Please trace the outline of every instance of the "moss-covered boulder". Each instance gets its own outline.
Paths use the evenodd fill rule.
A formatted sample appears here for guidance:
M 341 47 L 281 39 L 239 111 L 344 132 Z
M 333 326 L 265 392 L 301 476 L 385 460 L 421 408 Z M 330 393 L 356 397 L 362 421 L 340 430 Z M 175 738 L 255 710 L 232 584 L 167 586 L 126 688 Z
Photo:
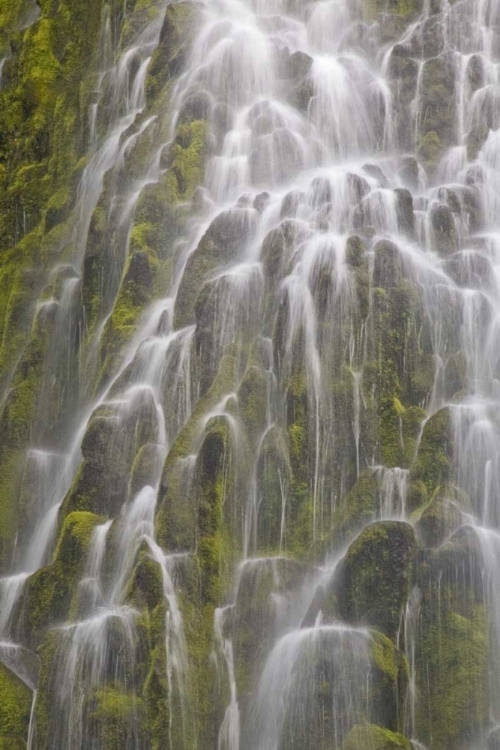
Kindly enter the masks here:
M 449 483 L 453 472 L 453 453 L 452 420 L 449 408 L 443 408 L 433 415 L 425 424 L 419 446 L 416 460 L 411 471 L 411 482 L 422 482 L 425 486 L 430 497 L 432 496 L 436 488 L 440 485 Z
M 395 638 L 399 627 L 402 614 L 408 598 L 412 576 L 413 560 L 416 549 L 415 535 L 411 526 L 405 523 L 385 521 L 370 525 L 361 533 L 349 548 L 341 567 L 336 584 L 339 610 L 343 618 L 349 622 L 369 625 Z
M 416 731 L 425 743 L 432 741 L 432 746 L 439 750 L 479 740 L 488 724 L 489 701 L 488 694 L 488 619 L 483 598 L 483 564 L 477 537 L 472 529 L 462 529 L 437 550 L 421 552 L 415 568 L 416 580 L 421 596 L 419 615 L 419 636 L 416 642 L 416 684 L 419 696 Z
M 126 394 L 124 400 L 98 407 L 89 422 L 83 439 L 81 448 L 84 459 L 63 504 L 63 515 L 78 509 L 93 512 L 105 512 L 111 516 L 117 515 L 128 497 L 128 483 L 135 459 L 142 447 L 151 444 L 156 444 L 158 436 L 158 416 L 153 395 L 148 387 L 133 389 Z
M 463 522 L 463 513 L 470 510 L 467 496 L 453 487 L 442 487 L 437 490 L 434 496 L 421 512 L 415 527 L 416 534 L 422 544 L 429 547 L 436 547 L 443 543 Z
M 142 701 L 134 696 L 112 688 L 108 688 L 95 692 L 88 700 L 87 712 L 89 725 L 86 731 L 88 738 L 98 743 L 102 750 L 120 750 L 134 742 L 144 733 L 144 707 Z
M 44 630 L 50 623 L 59 622 L 68 616 L 73 598 L 77 591 L 77 584 L 86 564 L 93 532 L 96 526 L 103 521 L 103 517 L 87 512 L 73 512 L 68 515 L 63 522 L 52 564 L 37 571 L 28 578 L 24 588 L 20 605 L 20 615 L 23 631 L 28 642 L 33 645 L 37 645 L 43 637 Z
M 161 84 L 166 80 L 176 77 L 181 71 L 189 53 L 190 43 L 197 19 L 197 10 L 194 2 L 184 1 L 170 6 L 167 9 L 160 34 L 159 45 L 153 57 L 148 73 L 149 77 L 148 88 L 150 96 L 158 93 Z
M 237 207 L 220 213 L 212 222 L 196 249 L 188 259 L 176 299 L 174 322 L 175 328 L 181 328 L 194 322 L 195 303 L 201 288 L 210 273 L 214 272 L 217 267 L 237 260 L 245 242 L 248 238 L 252 227 L 252 213 L 249 209 Z
M 407 667 L 404 657 L 389 639 L 374 631 L 362 631 L 334 625 L 303 630 L 284 637 L 269 658 L 288 658 L 289 680 L 284 687 L 281 710 L 283 714 L 278 748 L 296 750 L 309 746 L 323 750 L 342 745 L 356 725 L 376 719 L 393 732 L 400 732 L 403 716 L 397 716 L 395 692 L 406 689 Z
M 378 482 L 374 470 L 365 470 L 361 475 L 349 493 L 344 496 L 338 506 L 333 517 L 333 526 L 332 533 L 334 538 L 340 542 L 346 543 L 367 524 L 374 520 L 377 512 Z
M 239 696 L 246 701 L 254 686 L 265 659 L 271 648 L 279 625 L 278 616 L 278 600 L 284 605 L 286 601 L 292 601 L 294 595 L 311 571 L 307 566 L 285 558 L 260 558 L 248 560 L 239 567 L 237 590 L 233 617 L 235 665 Z
M 0 748 L 19 750 L 26 747 L 33 695 L 29 687 L 0 662 Z
M 343 750 L 411 750 L 412 745 L 408 738 L 401 734 L 395 733 L 379 726 L 368 724 L 362 724 L 354 727 L 349 733 L 343 745 Z

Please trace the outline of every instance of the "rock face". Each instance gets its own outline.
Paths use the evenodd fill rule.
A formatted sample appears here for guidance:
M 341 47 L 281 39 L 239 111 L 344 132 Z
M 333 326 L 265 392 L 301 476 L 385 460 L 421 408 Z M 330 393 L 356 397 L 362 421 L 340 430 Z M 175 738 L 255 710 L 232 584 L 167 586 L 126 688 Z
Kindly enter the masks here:
M 500 746 L 500 396 L 500 266 L 500 12 L 497 0 L 232 0 L 228 2 L 148 0 L 10 0 L 0 3 L 0 750 L 411 750 L 494 750 Z

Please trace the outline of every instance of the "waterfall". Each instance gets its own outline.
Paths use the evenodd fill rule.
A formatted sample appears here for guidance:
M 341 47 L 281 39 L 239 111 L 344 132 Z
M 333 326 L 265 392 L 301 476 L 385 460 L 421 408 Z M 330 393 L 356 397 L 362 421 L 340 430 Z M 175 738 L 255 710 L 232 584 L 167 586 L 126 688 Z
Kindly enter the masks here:
M 0 412 L 0 571 L 0 719 L 4 719 L 2 690 L 14 690 L 21 718 L 5 718 L 9 736 L 30 750 L 349 750 L 388 748 L 497 750 L 500 735 L 500 3 L 495 0 L 144 0 L 123 2 L 94 0 L 87 10 L 62 0 L 59 14 L 28 0 L 18 0 L 0 14 L 0 109 L 12 110 L 12 122 L 0 112 L 0 177 L 14 171 L 0 209 L 1 400 Z

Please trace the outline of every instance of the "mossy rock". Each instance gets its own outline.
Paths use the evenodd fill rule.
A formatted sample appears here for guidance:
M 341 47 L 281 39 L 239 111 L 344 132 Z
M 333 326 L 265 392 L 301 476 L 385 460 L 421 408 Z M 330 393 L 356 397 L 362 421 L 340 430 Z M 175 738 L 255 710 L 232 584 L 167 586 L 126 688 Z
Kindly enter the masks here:
M 434 249 L 441 255 L 445 257 L 452 254 L 458 250 L 458 233 L 452 211 L 445 205 L 442 204 L 435 207 L 431 210 L 431 224 L 433 233 L 434 245 Z
M 463 522 L 463 512 L 471 511 L 467 496 L 454 488 L 443 487 L 438 489 L 430 502 L 422 511 L 415 526 L 415 530 L 418 538 L 424 546 L 436 547 L 443 543 Z
M 234 449 L 229 421 L 224 417 L 211 418 L 208 424 L 205 436 L 196 461 L 193 494 L 196 505 L 197 543 L 197 556 L 200 567 L 202 598 L 215 606 L 221 603 L 229 582 L 231 564 L 234 560 L 234 550 L 238 544 L 237 527 L 239 516 L 234 489 Z
M 101 375 L 101 381 L 108 376 L 114 361 L 126 342 L 128 342 L 136 329 L 139 317 L 152 297 L 153 274 L 154 260 L 145 252 L 137 251 L 132 254 L 128 261 L 118 295 L 114 305 L 113 310 L 102 336 L 100 355 L 104 363 Z
M 27 633 L 30 641 L 37 645 L 43 635 L 44 629 L 54 622 L 59 622 L 68 616 L 73 596 L 76 592 L 76 585 L 86 563 L 93 532 L 96 526 L 103 522 L 103 518 L 88 512 L 73 512 L 65 518 L 60 532 L 53 563 L 46 567 L 40 569 L 27 579 L 23 592 L 20 607 L 22 627 Z
M 362 473 L 349 493 L 344 496 L 334 513 L 332 533 L 333 540 L 340 544 L 345 543 L 352 539 L 356 532 L 375 519 L 378 501 L 378 484 L 375 471 L 368 469 Z
M 431 742 L 439 750 L 459 745 L 464 741 L 477 742 L 488 724 L 489 698 L 488 660 L 489 626 L 483 595 L 483 561 L 478 538 L 472 529 L 462 528 L 438 549 L 421 552 L 415 568 L 416 580 L 421 596 L 419 616 L 419 635 L 416 648 L 416 684 L 420 698 L 417 710 L 417 731 L 423 742 Z
M 291 470 L 286 440 L 282 430 L 275 424 L 266 434 L 260 446 L 255 477 L 257 497 L 261 499 L 258 506 L 256 524 L 256 546 L 260 553 L 278 552 L 284 541 L 283 537 L 282 518 L 284 503 L 286 502 L 287 492 L 291 484 Z
M 158 562 L 152 559 L 148 549 L 141 549 L 138 555 L 138 560 L 129 580 L 125 587 L 125 600 L 132 606 L 139 610 L 146 608 L 153 611 L 163 600 L 164 590 L 162 570 Z
M 99 743 L 102 750 L 121 750 L 143 733 L 143 721 L 144 707 L 142 701 L 133 695 L 110 688 L 96 691 L 89 699 L 87 708 L 89 725 L 87 731 L 91 738 Z
M 379 726 L 368 724 L 356 725 L 349 733 L 343 745 L 343 750 L 412 750 L 412 745 L 408 738 L 401 734 L 397 734 Z
M 277 598 L 291 598 L 312 572 L 310 568 L 291 559 L 271 558 L 251 559 L 241 564 L 238 574 L 237 590 L 233 616 L 233 638 L 236 674 L 239 695 L 242 702 L 246 703 L 254 688 L 261 669 L 275 639 L 277 624 Z
M 148 92 L 150 96 L 157 94 L 161 86 L 165 81 L 178 75 L 182 70 L 188 55 L 197 15 L 196 3 L 185 1 L 168 6 L 160 34 L 159 44 L 151 62 L 149 71 Z
M 455 78 L 453 64 L 444 56 L 439 56 L 426 61 L 422 67 L 419 108 L 421 115 L 419 119 L 420 143 L 418 150 L 418 155 L 422 160 L 426 168 L 434 169 L 446 149 L 452 144 L 455 137 L 456 110 L 455 91 Z
M 113 405 L 104 405 L 97 408 L 89 422 L 83 439 L 81 448 L 84 460 L 63 503 L 62 511 L 63 515 L 76 510 L 81 510 L 100 513 L 105 512 L 110 516 L 116 516 L 127 499 L 128 491 L 128 480 L 131 473 L 135 458 L 143 446 L 156 442 L 157 434 L 157 411 L 151 391 L 147 388 L 133 391 L 123 408 Z
M 449 408 L 443 408 L 434 414 L 425 424 L 419 446 L 418 455 L 411 471 L 411 482 L 423 482 L 428 494 L 431 498 L 438 485 L 448 484 L 452 478 L 453 462 L 453 448 L 451 415 Z
M 268 404 L 268 400 L 269 379 L 265 372 L 256 367 L 251 366 L 247 371 L 241 382 L 237 395 L 238 406 L 240 415 L 246 430 L 250 445 L 255 445 L 263 433 L 265 427 Z
M 348 622 L 369 625 L 394 638 L 399 628 L 401 617 L 409 595 L 416 541 L 413 529 L 410 525 L 402 522 L 387 521 L 373 524 L 364 529 L 349 548 L 342 564 L 336 584 L 339 610 L 343 618 Z
M 194 550 L 196 541 L 196 509 L 191 492 L 191 484 L 193 476 L 194 462 L 202 439 L 206 415 L 230 393 L 237 387 L 237 361 L 232 351 L 228 349 L 220 362 L 218 373 L 208 393 L 199 399 L 188 421 L 177 437 L 165 461 L 160 486 L 160 502 L 156 519 L 157 542 L 167 549 L 174 551 Z
M 220 213 L 213 221 L 194 252 L 190 256 L 186 265 L 176 300 L 174 319 L 174 328 L 181 328 L 195 322 L 195 306 L 198 295 L 209 274 L 221 265 L 226 264 L 237 259 L 241 251 L 242 244 L 248 239 L 252 226 L 252 215 L 247 208 L 236 208 Z
M 25 748 L 28 732 L 33 696 L 32 691 L 12 672 L 0 662 L 0 746 L 14 750 L 18 747 Z
M 291 636 L 286 636 L 276 649 L 285 647 L 288 639 L 297 639 L 297 648 L 292 651 L 293 664 L 289 681 L 285 687 L 283 698 L 283 723 L 278 746 L 279 750 L 298 750 L 307 746 L 323 750 L 342 746 L 352 728 L 361 722 L 379 721 L 392 732 L 399 732 L 404 717 L 398 714 L 396 694 L 406 689 L 408 674 L 404 657 L 389 639 L 375 631 L 362 631 L 334 626 L 325 626 L 318 628 L 305 629 Z

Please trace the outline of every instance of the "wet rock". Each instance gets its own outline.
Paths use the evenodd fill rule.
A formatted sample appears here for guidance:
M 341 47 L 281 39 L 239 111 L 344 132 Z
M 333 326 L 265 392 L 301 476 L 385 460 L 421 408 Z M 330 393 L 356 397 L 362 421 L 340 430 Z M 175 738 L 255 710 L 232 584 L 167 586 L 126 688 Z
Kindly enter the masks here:
M 207 92 L 200 91 L 191 94 L 184 99 L 178 117 L 178 123 L 183 123 L 202 120 L 208 120 L 210 117 L 212 109 L 212 101 Z
M 449 408 L 443 408 L 434 414 L 426 423 L 423 430 L 416 461 L 411 470 L 411 482 L 422 481 L 426 487 L 430 498 L 439 485 L 446 484 L 451 480 L 452 472 L 453 442 L 451 430 L 451 414 Z
M 320 620 L 322 624 L 332 623 L 339 619 L 337 600 L 332 586 L 327 586 L 319 585 L 316 590 L 313 599 L 300 626 L 304 628 L 314 627 Z
M 343 619 L 353 624 L 369 625 L 394 638 L 399 628 L 401 616 L 409 594 L 412 573 L 413 559 L 416 549 L 415 535 L 412 527 L 405 523 L 387 521 L 373 524 L 364 529 L 350 547 L 342 563 L 336 584 L 339 611 Z
M 287 518 L 283 519 L 283 512 L 287 491 L 291 484 L 291 470 L 286 441 L 280 429 L 276 426 L 267 432 L 261 447 L 258 459 L 256 476 L 257 486 L 257 497 L 262 498 L 257 511 L 257 537 L 256 541 L 258 550 L 279 550 L 284 532 L 283 520 L 286 526 Z
M 303 232 L 299 224 L 291 220 L 287 220 L 282 222 L 280 226 L 269 233 L 264 240 L 261 252 L 261 258 L 264 268 L 266 280 L 271 287 L 284 275 L 291 257 L 295 245 L 303 236 Z
M 388 186 L 388 182 L 382 170 L 379 166 L 372 164 L 365 164 L 362 168 L 365 173 L 374 179 L 378 182 L 380 187 L 384 187 L 384 188 Z
M 488 125 L 484 123 L 479 123 L 470 130 L 466 137 L 467 151 L 467 157 L 469 161 L 475 160 L 482 149 L 487 139 L 490 132 L 490 129 Z
M 233 619 L 235 638 L 234 643 L 235 659 L 238 676 L 239 694 L 243 697 L 252 689 L 263 662 L 272 647 L 281 618 L 286 618 L 287 611 L 304 580 L 311 575 L 311 569 L 293 560 L 277 557 L 251 559 L 240 565 Z
M 130 397 L 123 409 L 105 406 L 99 407 L 90 421 L 82 442 L 82 452 L 84 460 L 69 492 L 64 501 L 63 510 L 64 514 L 76 510 L 82 510 L 99 513 L 105 512 L 116 516 L 127 497 L 128 481 L 136 453 L 143 445 L 156 441 L 157 433 L 157 412 L 152 393 L 147 389 L 139 389 Z
M 464 522 L 460 506 L 460 493 L 452 488 L 442 488 L 433 498 L 429 504 L 423 510 L 418 521 L 415 526 L 417 537 L 422 544 L 427 547 L 438 547 Z
M 378 750 L 412 750 L 413 745 L 408 738 L 401 734 L 391 732 L 385 728 L 370 724 L 362 724 L 354 727 L 349 733 L 343 745 L 343 750 Z
M 412 156 L 405 156 L 400 159 L 398 172 L 402 181 L 410 190 L 415 191 L 419 189 L 419 165 L 417 159 Z
M 444 26 L 442 17 L 433 15 L 417 26 L 409 41 L 412 55 L 423 59 L 436 58 L 443 52 L 445 44 L 444 33 Z
M 176 329 L 184 327 L 194 322 L 196 298 L 204 282 L 212 271 L 219 266 L 236 260 L 242 250 L 242 246 L 249 237 L 253 224 L 253 212 L 243 208 L 236 208 L 222 212 L 216 217 L 201 240 L 197 248 L 189 258 L 182 278 L 177 297 L 174 315 L 174 325 Z
M 422 550 L 415 566 L 418 603 L 415 613 L 418 617 L 418 635 L 415 656 L 417 690 L 425 699 L 425 708 L 421 702 L 417 712 L 417 720 L 424 731 L 420 735 L 425 743 L 431 739 L 439 747 L 453 747 L 460 743 L 463 736 L 478 742 L 488 724 L 487 667 L 488 621 L 484 605 L 484 569 L 479 541 L 473 528 L 460 528 L 450 539 L 435 550 Z M 465 663 L 466 679 L 461 678 Z M 443 723 L 444 709 L 448 718 Z
M 476 54 L 471 56 L 468 63 L 466 72 L 467 80 L 472 91 L 476 91 L 480 89 L 484 86 L 484 75 L 485 77 L 483 61 L 480 55 Z
M 280 657 L 290 659 L 291 677 L 289 683 L 277 688 L 287 701 L 278 710 L 283 713 L 282 731 L 278 745 L 279 750 L 296 750 L 307 747 L 322 748 L 341 747 L 361 715 L 368 721 L 377 720 L 395 732 L 399 727 L 393 692 L 406 688 L 406 667 L 404 658 L 388 638 L 374 631 L 366 632 L 333 625 L 293 632 L 283 638 L 269 658 L 277 668 Z
M 439 205 L 431 209 L 431 224 L 433 232 L 433 239 L 434 249 L 440 254 L 444 256 L 450 255 L 458 250 L 458 235 L 452 211 L 445 205 Z
M 171 78 L 179 74 L 185 65 L 190 47 L 189 41 L 191 37 L 196 20 L 197 10 L 195 3 L 186 0 L 177 4 L 168 6 L 160 34 L 159 45 L 152 58 L 148 73 L 150 78 L 149 86 L 150 92 L 154 82 L 161 77 Z
M 349 173 L 347 177 L 349 188 L 354 200 L 359 202 L 365 196 L 369 193 L 371 189 L 368 181 L 359 175 L 355 174 Z
M 312 65 L 312 58 L 308 55 L 300 51 L 298 51 L 289 56 L 287 67 L 287 74 L 292 84 L 288 97 L 289 102 L 294 106 L 303 112 L 307 112 L 309 104 L 314 94 L 314 88 L 310 73 Z
M 450 357 L 446 363 L 444 376 L 445 390 L 445 398 L 451 400 L 457 394 L 464 391 L 468 388 L 468 362 L 466 352 L 460 351 Z
M 403 271 L 403 267 L 400 252 L 396 244 L 388 240 L 383 240 L 378 242 L 374 250 L 375 257 L 373 277 L 373 286 L 388 290 L 391 287 L 397 286 L 401 278 Z
M 490 260 L 481 253 L 474 250 L 465 250 L 455 254 L 446 261 L 445 267 L 447 272 L 458 285 L 465 288 L 492 288 L 493 280 L 492 273 L 493 273 Z
M 19 750 L 25 745 L 25 739 L 28 734 L 32 700 L 32 691 L 17 676 L 0 663 L 0 693 L 2 697 L 0 704 L 0 748 Z
M 306 196 L 304 192 L 297 190 L 292 190 L 283 199 L 281 206 L 280 219 L 295 218 L 297 217 L 301 206 L 305 204 L 306 200 Z
M 301 82 L 309 76 L 313 62 L 312 58 L 307 54 L 301 51 L 297 51 L 290 55 L 288 63 L 288 73 L 290 78 L 296 82 Z
M 348 238 L 346 245 L 346 262 L 352 267 L 360 267 L 363 263 L 366 250 L 365 244 L 360 237 L 356 235 L 353 235 Z
M 129 498 L 133 498 L 142 488 L 148 485 L 154 486 L 161 467 L 162 457 L 162 451 L 161 447 L 155 444 L 150 443 L 142 446 L 135 457 L 129 482 Z
M 319 207 L 325 204 L 331 203 L 332 197 L 331 185 L 327 178 L 317 177 L 311 182 L 310 190 L 312 197 L 312 202 L 314 207 Z
M 415 220 L 413 208 L 413 197 L 409 190 L 398 188 L 395 191 L 397 201 L 396 202 L 396 208 L 398 219 L 399 231 L 413 238 L 415 232 Z
M 427 61 L 423 65 L 421 76 L 421 84 L 419 90 L 419 153 L 422 157 L 425 165 L 431 168 L 436 167 L 439 159 L 444 152 L 454 141 L 455 136 L 456 120 L 455 75 L 452 62 L 442 56 Z M 433 141 L 432 148 L 430 142 L 431 137 Z
M 269 203 L 270 199 L 269 193 L 263 192 L 257 195 L 254 200 L 253 205 L 254 209 L 259 213 L 263 213 L 267 207 Z
M 391 51 L 388 66 L 388 75 L 393 87 L 395 99 L 395 127 L 399 146 L 404 150 L 413 151 L 413 120 L 411 116 L 411 105 L 416 95 L 419 72 L 419 62 L 411 57 L 411 52 L 408 45 L 396 44 Z

